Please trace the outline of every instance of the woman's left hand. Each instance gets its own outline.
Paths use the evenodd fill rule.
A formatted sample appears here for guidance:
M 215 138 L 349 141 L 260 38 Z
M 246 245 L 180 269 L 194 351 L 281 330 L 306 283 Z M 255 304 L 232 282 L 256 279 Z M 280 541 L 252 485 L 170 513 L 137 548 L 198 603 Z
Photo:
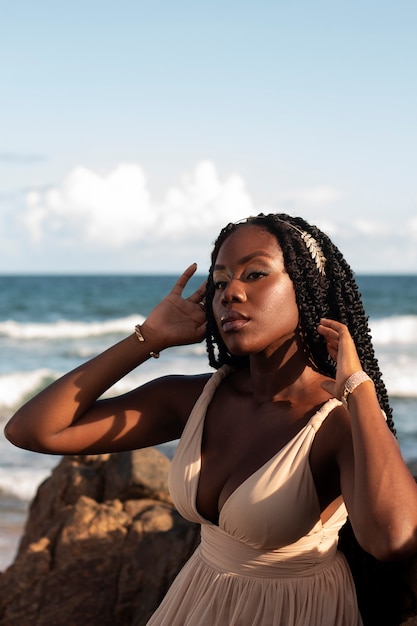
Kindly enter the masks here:
M 346 380 L 352 374 L 363 369 L 362 368 L 356 349 L 354 342 L 346 325 L 333 320 L 322 318 L 317 329 L 319 334 L 323 336 L 326 341 L 327 348 L 330 356 L 336 363 L 336 380 L 328 380 L 322 383 L 322 387 L 334 397 L 341 398 Z

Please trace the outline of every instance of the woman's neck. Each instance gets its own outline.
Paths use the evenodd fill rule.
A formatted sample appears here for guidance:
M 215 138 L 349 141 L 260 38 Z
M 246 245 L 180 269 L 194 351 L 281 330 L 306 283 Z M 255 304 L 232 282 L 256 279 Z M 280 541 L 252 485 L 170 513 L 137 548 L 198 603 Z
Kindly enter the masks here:
M 310 386 L 318 381 L 319 374 L 313 370 L 304 352 L 294 338 L 288 340 L 280 347 L 270 354 L 261 353 L 250 356 L 249 375 L 253 396 L 260 402 L 283 400 L 303 401 L 307 390 Z

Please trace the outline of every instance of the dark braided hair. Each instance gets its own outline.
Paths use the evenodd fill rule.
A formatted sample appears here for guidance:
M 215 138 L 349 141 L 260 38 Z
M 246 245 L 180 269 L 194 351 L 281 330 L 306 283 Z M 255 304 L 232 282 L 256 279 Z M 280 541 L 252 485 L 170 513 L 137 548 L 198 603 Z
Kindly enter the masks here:
M 221 246 L 232 233 L 247 226 L 258 226 L 275 236 L 282 250 L 286 270 L 293 283 L 299 314 L 299 332 L 306 355 L 319 372 L 334 379 L 336 371 L 336 365 L 329 355 L 324 340 L 316 331 L 320 318 L 324 317 L 340 321 L 347 326 L 355 343 L 362 367 L 373 380 L 380 405 L 386 414 L 388 427 L 395 434 L 391 408 L 372 344 L 368 322 L 352 270 L 338 249 L 325 234 L 299 217 L 291 217 L 285 214 L 260 214 L 237 223 L 230 223 L 223 228 L 214 244 L 207 284 L 206 299 L 207 328 L 206 339 L 210 365 L 217 369 L 226 364 L 239 368 L 248 367 L 249 357 L 232 355 L 222 340 L 213 315 L 212 305 L 215 289 L 213 278 L 213 269 Z M 354 577 L 360 610 L 365 625 L 394 626 L 400 623 L 399 609 L 401 586 L 400 566 L 379 562 L 360 548 L 348 520 L 340 534 L 339 547 L 345 553 Z M 326 260 L 324 268 L 325 274 L 320 273 L 311 252 L 302 236 L 303 232 L 313 237 L 319 246 Z

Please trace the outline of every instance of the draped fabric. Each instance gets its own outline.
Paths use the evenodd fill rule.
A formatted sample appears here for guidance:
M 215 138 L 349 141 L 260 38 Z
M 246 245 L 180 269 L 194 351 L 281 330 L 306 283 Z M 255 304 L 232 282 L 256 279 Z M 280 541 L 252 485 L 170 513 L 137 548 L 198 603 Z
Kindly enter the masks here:
M 209 379 L 188 420 L 171 466 L 169 480 L 171 495 L 178 510 L 187 519 L 201 524 L 201 543 L 175 580 L 163 601 L 147 626 L 360 626 L 362 622 L 359 614 L 352 577 L 344 557 L 337 549 L 338 533 L 347 516 L 345 505 L 341 504 L 326 523 L 321 523 L 319 503 L 309 463 L 309 455 L 316 431 L 339 401 L 334 398 L 325 403 L 293 439 L 240 485 L 227 499 L 220 512 L 218 526 L 202 518 L 195 507 L 201 462 L 201 444 L 206 410 L 217 387 L 231 369 L 224 366 Z

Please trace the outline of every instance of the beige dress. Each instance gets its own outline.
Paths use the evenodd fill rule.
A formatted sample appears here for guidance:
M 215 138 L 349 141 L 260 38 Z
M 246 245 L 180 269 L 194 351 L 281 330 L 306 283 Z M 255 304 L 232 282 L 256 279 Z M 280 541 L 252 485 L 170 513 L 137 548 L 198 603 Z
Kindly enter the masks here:
M 234 491 L 221 509 L 218 526 L 202 518 L 195 507 L 201 462 L 201 443 L 206 410 L 217 387 L 230 370 L 224 366 L 209 379 L 189 418 L 172 463 L 169 480 L 171 494 L 178 510 L 187 519 L 201 524 L 201 543 L 175 580 L 162 603 L 147 626 L 360 626 L 362 622 L 359 613 L 351 574 L 344 557 L 337 549 L 338 533 L 346 518 L 346 510 L 343 503 L 325 524 L 321 523 L 319 504 L 309 464 L 309 454 L 316 432 L 333 408 L 341 403 L 335 399 L 328 400 L 296 436 Z

